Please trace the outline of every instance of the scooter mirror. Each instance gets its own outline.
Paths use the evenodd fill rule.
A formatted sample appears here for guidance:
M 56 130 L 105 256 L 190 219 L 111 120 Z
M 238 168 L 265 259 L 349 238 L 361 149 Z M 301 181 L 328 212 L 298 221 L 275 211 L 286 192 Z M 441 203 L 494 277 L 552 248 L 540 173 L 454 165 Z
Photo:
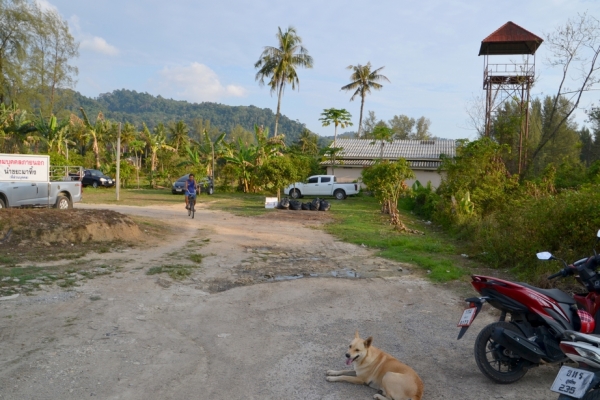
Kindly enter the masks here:
M 537 258 L 541 260 L 549 260 L 553 258 L 552 254 L 549 252 L 541 252 L 537 253 Z

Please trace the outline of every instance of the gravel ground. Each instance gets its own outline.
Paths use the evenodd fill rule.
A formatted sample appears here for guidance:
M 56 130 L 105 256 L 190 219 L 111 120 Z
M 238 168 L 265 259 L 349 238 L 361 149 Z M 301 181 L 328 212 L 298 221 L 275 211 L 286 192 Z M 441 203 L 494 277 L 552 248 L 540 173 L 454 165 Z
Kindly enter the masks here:
M 108 399 L 370 399 L 376 391 L 367 386 L 325 382 L 326 369 L 344 369 L 344 353 L 357 328 L 363 337 L 372 336 L 377 346 L 414 368 L 426 384 L 424 399 L 545 399 L 558 397 L 548 390 L 559 367 L 545 366 L 530 371 L 518 384 L 497 385 L 484 378 L 476 367 L 471 350 L 477 333 L 494 318 L 485 310 L 462 340 L 458 341 L 456 323 L 463 308 L 462 298 L 444 285 L 434 285 L 416 273 L 392 273 L 388 261 L 381 260 L 382 269 L 368 250 L 339 242 L 320 231 L 292 221 L 273 222 L 258 218 L 243 218 L 201 209 L 195 221 L 185 218 L 182 207 L 167 209 L 110 207 L 118 211 L 148 216 L 179 225 L 181 232 L 149 249 L 131 250 L 130 260 L 120 274 L 97 277 L 68 292 L 54 287 L 33 296 L 0 301 L 0 399 L 79 399 L 93 397 Z M 298 253 L 314 245 L 333 248 L 351 251 L 352 258 L 371 263 L 369 278 L 306 278 L 241 286 L 211 294 L 202 282 L 212 279 L 235 279 L 241 265 L 249 256 L 248 249 L 268 239 L 271 246 Z M 145 274 L 148 267 L 159 263 L 162 256 L 185 250 L 185 238 L 210 231 L 210 244 L 201 248 L 208 255 L 192 278 L 181 282 Z M 331 258 L 331 269 L 336 269 L 347 261 Z M 373 270 L 383 270 L 380 277 Z

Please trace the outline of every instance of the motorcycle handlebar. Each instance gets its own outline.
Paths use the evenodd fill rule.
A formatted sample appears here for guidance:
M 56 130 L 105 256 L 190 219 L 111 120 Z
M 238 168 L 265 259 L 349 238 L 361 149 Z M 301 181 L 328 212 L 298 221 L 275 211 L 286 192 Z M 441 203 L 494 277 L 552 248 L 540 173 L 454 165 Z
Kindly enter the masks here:
M 563 270 L 558 271 L 556 274 L 549 275 L 551 276 L 548 277 L 549 281 L 551 279 L 557 278 L 563 274 Z

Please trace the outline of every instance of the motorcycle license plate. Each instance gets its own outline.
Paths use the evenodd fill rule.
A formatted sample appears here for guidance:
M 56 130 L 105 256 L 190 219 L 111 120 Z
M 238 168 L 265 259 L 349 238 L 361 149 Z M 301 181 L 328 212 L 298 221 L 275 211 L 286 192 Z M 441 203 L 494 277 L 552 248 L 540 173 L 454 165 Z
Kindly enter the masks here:
M 465 310 L 464 311 L 459 322 L 457 326 L 460 327 L 466 327 L 470 326 L 474 319 L 476 315 L 476 311 L 477 309 L 476 307 L 472 307 Z
M 594 374 L 591 372 L 579 369 L 563 366 L 560 370 L 551 388 L 552 391 L 562 394 L 568 395 L 574 398 L 582 398 L 586 393 L 592 381 Z

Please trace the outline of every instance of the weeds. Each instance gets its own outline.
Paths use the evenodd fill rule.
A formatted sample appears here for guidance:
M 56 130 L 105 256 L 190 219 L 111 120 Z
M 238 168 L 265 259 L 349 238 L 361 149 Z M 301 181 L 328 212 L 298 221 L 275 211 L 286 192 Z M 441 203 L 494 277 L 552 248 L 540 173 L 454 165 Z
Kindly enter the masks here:
M 153 275 L 163 273 L 167 273 L 172 279 L 176 280 L 180 280 L 184 279 L 188 277 L 192 274 L 195 269 L 200 267 L 196 265 L 176 264 L 174 265 L 165 265 L 152 267 L 147 271 L 147 275 Z

